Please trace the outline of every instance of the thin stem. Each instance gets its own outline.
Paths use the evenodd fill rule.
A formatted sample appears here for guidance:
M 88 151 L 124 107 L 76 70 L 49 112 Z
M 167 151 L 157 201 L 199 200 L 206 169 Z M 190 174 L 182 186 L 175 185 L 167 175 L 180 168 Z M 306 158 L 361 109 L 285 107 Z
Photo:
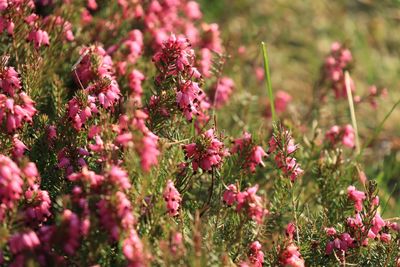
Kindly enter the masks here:
M 271 112 L 272 116 L 272 119 L 275 123 L 276 119 L 276 115 L 275 111 L 274 98 L 272 88 L 271 80 L 270 76 L 269 63 L 268 55 L 266 46 L 264 42 L 261 43 L 262 47 L 263 56 L 264 64 L 264 68 L 266 80 L 266 85 L 270 101 Z
M 358 131 L 357 122 L 355 114 L 354 104 L 353 99 L 350 82 L 350 77 L 348 72 L 346 70 L 345 75 L 345 86 L 346 88 L 349 105 L 351 117 L 352 122 L 355 134 L 356 144 L 356 151 L 358 155 L 360 152 L 360 147 Z

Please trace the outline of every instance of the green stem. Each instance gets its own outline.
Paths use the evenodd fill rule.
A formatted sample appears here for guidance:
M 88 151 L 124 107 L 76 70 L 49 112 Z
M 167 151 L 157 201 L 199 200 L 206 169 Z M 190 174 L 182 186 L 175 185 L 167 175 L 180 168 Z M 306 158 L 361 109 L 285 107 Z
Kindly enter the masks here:
M 264 42 L 261 42 L 263 55 L 264 64 L 264 68 L 266 80 L 266 86 L 267 88 L 270 101 L 270 105 L 271 109 L 272 119 L 275 123 L 276 120 L 276 117 L 274 101 L 274 97 L 272 89 L 271 79 L 270 77 L 269 62 L 267 50 L 266 46 Z

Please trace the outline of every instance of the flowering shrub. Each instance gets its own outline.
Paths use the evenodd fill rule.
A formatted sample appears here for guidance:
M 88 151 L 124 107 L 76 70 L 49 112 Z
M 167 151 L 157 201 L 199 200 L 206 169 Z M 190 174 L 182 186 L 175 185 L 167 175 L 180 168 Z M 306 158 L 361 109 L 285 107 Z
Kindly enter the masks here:
M 244 95 L 241 81 L 234 75 L 237 69 L 234 58 L 246 57 L 247 49 L 243 45 L 235 52 L 222 41 L 222 28 L 203 19 L 200 2 L 188 0 L 102 1 L 0 0 L 0 174 L 0 266 L 249 266 L 400 266 L 400 240 L 398 218 L 385 217 L 386 204 L 380 201 L 381 192 L 373 179 L 368 179 L 363 169 L 363 148 L 358 144 L 370 145 L 364 135 L 359 135 L 352 113 L 327 124 L 320 112 L 313 113 L 303 121 L 295 114 L 296 98 L 284 90 L 277 90 L 274 100 L 253 114 L 245 112 L 255 106 L 254 96 Z M 335 42 L 325 60 L 321 59 L 321 75 L 314 101 L 320 109 L 328 98 L 337 102 L 350 100 L 357 104 L 367 102 L 377 108 L 377 97 L 387 95 L 387 89 L 371 86 L 367 96 L 347 96 L 349 92 L 357 93 L 355 84 L 348 74 L 354 61 L 350 48 Z M 256 67 L 252 77 L 258 86 L 269 76 Z

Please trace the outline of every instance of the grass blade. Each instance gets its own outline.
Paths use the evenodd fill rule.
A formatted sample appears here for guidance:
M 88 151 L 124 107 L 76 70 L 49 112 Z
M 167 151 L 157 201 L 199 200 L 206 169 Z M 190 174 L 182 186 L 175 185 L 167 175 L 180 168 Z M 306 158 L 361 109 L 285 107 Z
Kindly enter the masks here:
M 269 62 L 267 50 L 266 46 L 264 42 L 261 42 L 263 57 L 264 64 L 264 68 L 266 80 L 266 85 L 270 101 L 270 105 L 271 109 L 272 119 L 275 123 L 276 120 L 276 117 L 274 101 L 274 97 L 272 89 L 271 79 L 270 77 Z

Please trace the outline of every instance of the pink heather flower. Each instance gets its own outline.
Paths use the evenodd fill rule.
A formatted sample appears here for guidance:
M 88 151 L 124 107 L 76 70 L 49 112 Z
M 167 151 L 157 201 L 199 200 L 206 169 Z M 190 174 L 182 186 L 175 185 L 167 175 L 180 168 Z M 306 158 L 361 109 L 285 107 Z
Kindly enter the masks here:
M 11 236 L 9 240 L 9 245 L 11 253 L 14 254 L 14 255 L 26 250 L 33 250 L 37 247 L 40 246 L 40 241 L 36 233 L 31 230 L 28 231 L 23 233 L 17 233 Z
M 142 86 L 142 82 L 145 80 L 145 76 L 139 71 L 135 69 L 128 75 L 129 88 L 131 89 L 131 94 L 135 97 L 140 98 L 143 92 Z
M 24 183 L 21 177 L 21 171 L 17 165 L 9 158 L 3 155 L 0 155 L 0 203 L 4 204 L 4 208 L 13 208 L 20 199 L 22 195 L 23 191 L 23 187 Z M 3 218 L 0 216 L 0 220 Z
M 144 247 L 137 233 L 134 229 L 130 229 L 128 233 L 128 237 L 124 240 L 122 246 L 122 250 L 123 254 L 129 263 L 128 266 L 137 267 L 142 266 L 146 266 L 146 260 L 147 256 L 144 251 Z
M 293 240 L 294 235 L 296 231 L 296 226 L 295 224 L 291 222 L 291 223 L 288 224 L 286 228 L 286 234 L 290 240 Z
M 330 130 L 326 132 L 325 138 L 330 141 L 330 143 L 334 145 L 338 142 L 342 142 L 343 145 L 347 147 L 352 148 L 355 146 L 355 134 L 353 129 L 351 125 L 347 124 L 347 125 L 340 127 L 336 125 L 332 126 Z
M 105 178 L 101 175 L 99 175 L 92 171 L 89 171 L 85 165 L 79 173 L 73 173 L 68 176 L 68 180 L 72 182 L 79 181 L 85 184 L 87 184 L 92 188 L 96 188 L 101 185 Z M 109 178 L 114 182 L 117 178 Z
M 166 207 L 170 216 L 177 216 L 179 212 L 178 211 L 180 206 L 181 198 L 180 194 L 175 187 L 173 181 L 169 180 L 168 179 L 166 187 L 163 194 L 164 199 L 166 203 Z
M 51 45 L 50 44 L 49 41 L 49 37 L 47 32 L 39 29 L 37 30 L 32 30 L 29 34 L 27 38 L 28 41 L 33 42 L 36 49 L 37 49 L 44 45 L 47 46 Z
M 283 91 L 278 90 L 275 96 L 274 102 L 276 111 L 279 112 L 283 112 L 286 110 L 288 103 L 290 103 L 292 99 L 291 95 Z
M 225 156 L 229 155 L 228 151 L 224 148 L 224 144 L 218 140 L 216 136 L 213 127 L 202 134 L 199 141 L 197 143 L 193 143 L 183 146 L 185 153 L 187 158 L 191 160 L 193 170 L 196 171 L 200 168 L 205 171 L 210 171 L 214 167 L 219 167 L 222 161 Z
M 376 213 L 374 219 L 373 217 L 371 231 L 376 235 L 380 232 L 385 225 L 385 223 L 383 219 L 381 217 L 379 213 Z
M 92 10 L 96 10 L 98 7 L 96 1 L 97 0 L 87 0 L 87 7 Z
M 304 172 L 301 168 L 296 159 L 293 155 L 296 151 L 298 147 L 291 135 L 290 131 L 281 128 L 277 134 L 272 136 L 269 142 L 269 148 L 268 153 L 275 153 L 275 163 L 283 172 L 293 182 Z
M 363 204 L 363 200 L 367 199 L 366 198 L 366 196 L 364 192 L 356 190 L 357 189 L 353 186 L 349 186 L 347 190 L 348 198 L 352 200 L 354 203 L 356 211 L 360 212 L 361 211 L 362 211 Z
M 0 74 L 0 87 L 2 91 L 13 97 L 15 93 L 16 93 L 21 90 L 22 86 L 19 76 L 18 72 L 12 67 L 5 67 L 3 71 Z
M 249 260 L 253 267 L 262 267 L 264 262 L 264 254 L 261 250 L 262 246 L 261 245 L 258 241 L 254 241 L 250 246 L 249 256 Z
M 188 2 L 187 2 L 184 9 L 187 17 L 194 20 L 201 19 L 202 15 L 199 4 L 195 1 L 190 1 Z
M 353 217 L 347 218 L 347 223 L 350 227 L 354 229 L 358 229 L 363 227 L 363 224 L 362 219 L 359 213 L 358 213 Z
M 239 213 L 241 210 L 245 210 L 245 211 L 250 218 L 255 221 L 259 224 L 262 224 L 264 217 L 269 213 L 267 209 L 264 208 L 263 201 L 261 197 L 257 195 L 256 194 L 256 193 L 258 189 L 258 185 L 255 185 L 255 186 L 247 188 L 245 191 L 241 192 L 238 191 L 236 195 L 236 205 L 237 203 L 236 209 Z
M 255 70 L 255 75 L 258 81 L 259 82 L 263 82 L 265 78 L 265 71 L 263 67 L 256 67 Z
M 210 49 L 210 50 L 220 54 L 223 52 L 222 41 L 220 37 L 220 33 L 218 24 L 214 23 L 210 24 L 203 23 L 202 25 L 203 35 L 203 40 L 202 47 Z
M 156 77 L 156 84 L 160 87 L 171 88 L 171 77 L 175 77 L 179 76 L 180 78 L 176 80 L 175 88 L 176 92 L 176 102 L 179 109 L 188 121 L 191 121 L 194 116 L 199 114 L 200 96 L 205 93 L 200 89 L 198 81 L 200 80 L 201 74 L 194 66 L 195 57 L 193 49 L 190 48 L 191 45 L 187 39 L 182 37 L 176 37 L 175 35 L 171 35 L 162 45 L 160 51 L 153 56 L 153 61 L 158 69 L 159 73 Z
M 326 254 L 328 255 L 332 254 L 333 250 L 336 249 L 336 250 L 346 252 L 348 249 L 353 247 L 354 245 L 354 239 L 348 233 L 344 233 L 334 240 L 329 242 L 328 243 L 326 247 Z
M 330 228 L 325 228 L 325 232 L 328 236 L 332 236 L 336 235 L 336 230 L 332 227 L 328 227 Z
M 13 147 L 12 153 L 14 158 L 18 159 L 22 157 L 27 149 L 28 149 L 24 143 L 17 138 L 17 136 L 14 136 L 12 141 Z
M 201 72 L 203 76 L 207 78 L 211 77 L 212 73 L 211 71 L 213 62 L 213 56 L 212 51 L 206 48 L 204 48 L 200 50 L 200 58 L 199 67 Z
M 355 145 L 355 134 L 352 126 L 348 124 L 345 126 L 344 127 L 343 132 L 343 136 L 342 141 L 343 145 L 349 147 L 349 148 L 353 148 Z
M 51 215 L 50 209 L 51 207 L 51 202 L 50 197 L 47 191 L 40 190 L 38 185 L 34 185 L 25 192 L 25 198 L 30 204 L 25 211 L 25 221 L 30 224 L 39 224 L 46 221 Z
M 80 228 L 80 221 L 78 216 L 70 210 L 66 209 L 63 213 L 62 216 L 62 221 L 61 223 L 66 232 L 66 235 L 63 240 L 63 248 L 66 253 L 70 255 L 73 255 L 78 248 L 80 244 L 81 233 Z
M 237 194 L 238 192 L 237 187 L 233 184 L 232 184 L 228 186 L 226 191 L 224 192 L 223 197 L 223 201 L 229 206 L 233 205 L 236 201 Z
M 214 87 L 211 93 L 210 99 L 212 100 L 215 106 L 215 107 L 219 108 L 226 104 L 228 102 L 234 88 L 234 84 L 233 80 L 227 77 L 221 77 L 218 81 L 216 85 Z
M 331 52 L 329 56 L 325 60 L 325 64 L 324 68 L 325 74 L 325 80 L 331 85 L 337 99 L 342 98 L 347 98 L 347 91 L 346 91 L 344 74 L 345 70 L 349 68 L 348 67 L 352 60 L 352 56 L 350 51 L 342 46 L 340 43 L 334 42 L 331 47 Z M 354 84 L 351 79 L 351 90 L 354 91 Z
M 131 186 L 131 184 L 129 180 L 128 173 L 124 170 L 121 168 L 117 166 L 112 166 L 108 174 L 109 176 L 110 181 L 118 187 L 124 189 L 129 189 Z
M 299 249 L 294 243 L 290 243 L 281 254 L 280 257 L 280 262 L 283 266 L 294 267 L 304 267 L 305 263 L 300 254 Z
M 259 146 L 254 145 L 252 138 L 250 133 L 244 132 L 243 137 L 233 140 L 233 146 L 231 150 L 232 153 L 236 153 L 242 158 L 243 162 L 243 167 L 248 168 L 252 172 L 254 172 L 257 165 L 265 166 L 263 160 L 267 155 L 263 148 Z
M 389 243 L 391 240 L 391 235 L 387 233 L 381 233 L 380 236 L 380 240 L 385 243 Z
M 150 167 L 154 166 L 158 164 L 158 156 L 160 155 L 160 151 L 158 149 L 158 136 L 149 131 L 143 136 L 142 143 L 142 144 L 138 151 L 140 155 L 141 159 L 141 166 L 143 170 L 143 171 L 147 172 L 152 168 Z
M 185 251 L 185 249 L 183 240 L 183 236 L 180 232 L 177 232 L 173 233 L 171 238 L 170 241 L 169 248 L 171 252 L 174 256 L 179 256 L 184 255 Z

